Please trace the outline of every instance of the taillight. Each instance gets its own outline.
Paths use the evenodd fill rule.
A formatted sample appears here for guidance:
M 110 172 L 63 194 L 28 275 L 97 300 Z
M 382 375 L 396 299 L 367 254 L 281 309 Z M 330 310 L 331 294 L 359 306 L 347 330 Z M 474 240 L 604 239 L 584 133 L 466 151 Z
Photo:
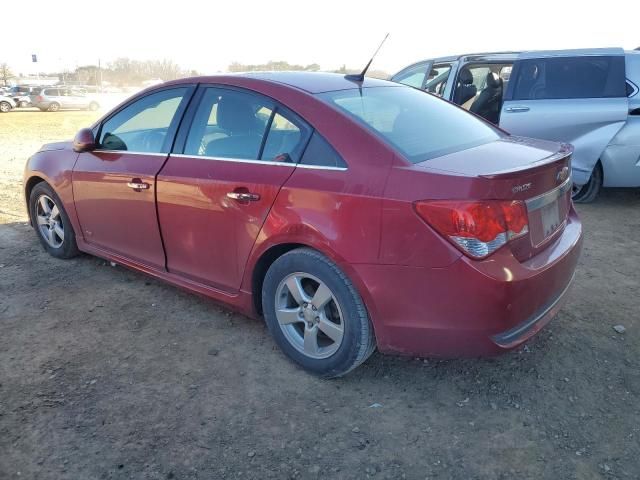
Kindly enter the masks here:
M 420 201 L 415 203 L 415 209 L 419 216 L 466 254 L 473 258 L 484 258 L 491 254 L 511 240 L 526 234 L 528 230 L 527 210 L 523 201 L 506 201 L 490 200 L 488 201 Z
M 43 101 L 43 97 L 39 95 L 36 97 L 36 101 L 38 102 L 42 102 Z

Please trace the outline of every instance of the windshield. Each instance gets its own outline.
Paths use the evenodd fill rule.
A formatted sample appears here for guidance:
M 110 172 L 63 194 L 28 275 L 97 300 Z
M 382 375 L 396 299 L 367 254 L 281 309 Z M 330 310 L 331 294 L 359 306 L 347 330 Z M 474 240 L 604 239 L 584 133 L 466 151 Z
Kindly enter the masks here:
M 335 106 L 372 130 L 402 153 L 411 163 L 416 163 L 497 140 L 503 135 L 498 130 L 461 109 L 420 90 L 408 87 L 372 87 L 368 88 L 327 92 L 318 95 L 323 100 Z

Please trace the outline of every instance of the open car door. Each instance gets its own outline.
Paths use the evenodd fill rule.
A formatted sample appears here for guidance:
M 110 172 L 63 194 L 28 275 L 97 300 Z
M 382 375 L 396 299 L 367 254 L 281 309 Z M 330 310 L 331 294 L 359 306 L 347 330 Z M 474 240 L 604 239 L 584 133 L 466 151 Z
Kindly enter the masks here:
M 519 55 L 514 65 L 500 116 L 500 126 L 511 134 L 570 143 L 576 148 L 572 162 L 574 182 L 579 186 L 587 183 L 594 168 L 604 150 L 626 121 L 628 113 L 628 100 L 626 95 L 625 60 L 623 49 L 609 49 L 572 50 L 549 52 L 525 52 Z

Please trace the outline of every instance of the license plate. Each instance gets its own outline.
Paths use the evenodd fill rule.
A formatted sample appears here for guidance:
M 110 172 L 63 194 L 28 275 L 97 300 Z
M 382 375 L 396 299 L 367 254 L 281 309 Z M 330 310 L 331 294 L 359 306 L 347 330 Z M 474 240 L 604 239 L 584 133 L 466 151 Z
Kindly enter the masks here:
M 557 230 L 560 225 L 560 220 L 559 209 L 557 200 L 543 207 L 541 211 L 542 224 L 545 238 L 547 237 Z

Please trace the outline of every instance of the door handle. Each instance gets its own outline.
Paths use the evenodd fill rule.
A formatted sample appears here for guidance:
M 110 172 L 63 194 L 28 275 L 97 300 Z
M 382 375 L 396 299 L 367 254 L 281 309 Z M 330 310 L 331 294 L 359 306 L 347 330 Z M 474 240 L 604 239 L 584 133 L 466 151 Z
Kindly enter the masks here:
M 256 201 L 260 200 L 260 195 L 258 194 L 247 192 L 239 192 L 233 191 L 235 192 L 230 192 L 226 194 L 227 197 L 234 200 L 247 202 L 252 201 Z
M 511 113 L 526 112 L 530 110 L 530 108 L 526 106 L 511 106 L 505 108 L 505 111 Z
M 127 183 L 128 187 L 138 191 L 142 190 L 146 190 L 150 188 L 150 184 L 141 181 L 140 179 L 134 178 L 132 181 Z

